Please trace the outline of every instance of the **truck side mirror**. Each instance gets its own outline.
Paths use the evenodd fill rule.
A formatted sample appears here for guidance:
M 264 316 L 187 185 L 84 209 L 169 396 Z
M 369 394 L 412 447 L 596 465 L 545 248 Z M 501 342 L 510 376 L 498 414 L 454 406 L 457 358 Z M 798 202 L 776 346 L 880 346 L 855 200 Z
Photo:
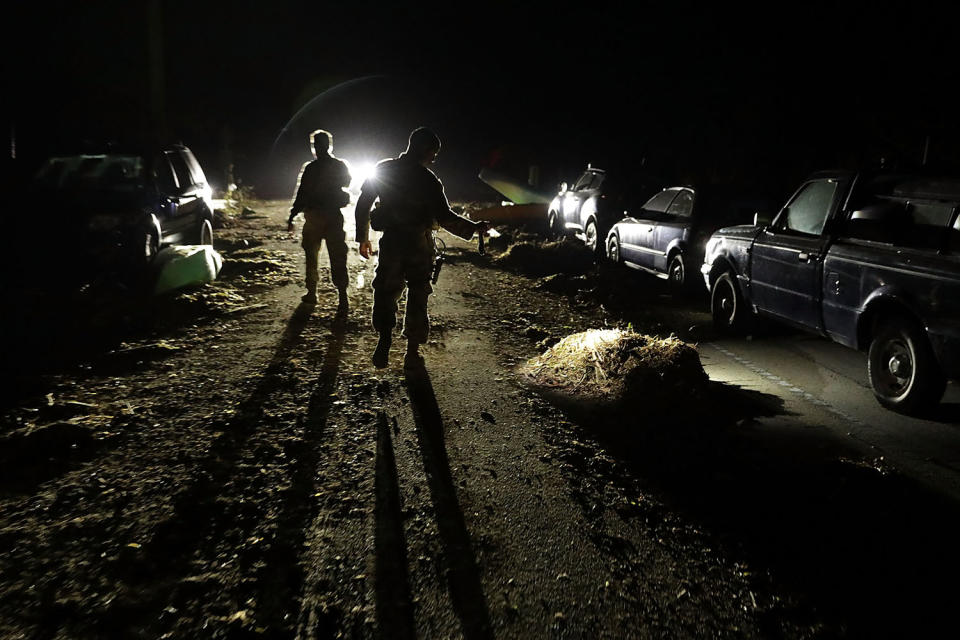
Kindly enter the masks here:
M 564 181 L 560 183 L 559 187 L 559 191 L 561 194 L 567 192 L 568 188 L 568 183 Z
M 769 225 L 772 219 L 770 215 L 764 212 L 755 212 L 753 218 L 753 222 L 754 226 L 764 227 Z

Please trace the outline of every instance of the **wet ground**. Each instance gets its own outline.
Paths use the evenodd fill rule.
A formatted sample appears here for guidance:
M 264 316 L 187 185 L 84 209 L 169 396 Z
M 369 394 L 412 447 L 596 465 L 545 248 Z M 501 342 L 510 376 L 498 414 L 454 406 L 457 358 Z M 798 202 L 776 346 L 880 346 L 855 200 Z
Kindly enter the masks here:
M 777 431 L 758 425 L 759 417 L 788 417 L 781 398 L 714 382 L 669 395 L 656 382 L 620 402 L 588 402 L 562 390 L 551 392 L 528 386 L 522 365 L 567 335 L 590 329 L 617 327 L 695 343 L 711 336 L 703 293 L 674 293 L 663 281 L 594 263 L 568 243 L 544 246 L 541 237 L 504 228 L 486 256 L 447 235 L 448 257 L 431 301 L 433 337 L 424 350 L 426 371 L 406 372 L 400 367 L 399 336 L 391 368 L 376 371 L 368 361 L 376 340 L 368 325 L 373 265 L 350 251 L 351 313 L 338 323 L 329 287 L 315 308 L 300 306 L 303 260 L 297 242 L 283 231 L 286 203 L 259 203 L 218 231 L 215 246 L 226 259 L 217 283 L 157 298 L 105 282 L 50 299 L 18 286 L 21 314 L 5 314 L 5 373 L 0 456 L 0 636 L 13 638 L 196 637 L 421 638 L 607 637 L 736 638 L 934 637 L 949 629 L 960 556 L 952 543 L 959 513 L 956 503 L 922 488 L 861 446 L 811 426 Z

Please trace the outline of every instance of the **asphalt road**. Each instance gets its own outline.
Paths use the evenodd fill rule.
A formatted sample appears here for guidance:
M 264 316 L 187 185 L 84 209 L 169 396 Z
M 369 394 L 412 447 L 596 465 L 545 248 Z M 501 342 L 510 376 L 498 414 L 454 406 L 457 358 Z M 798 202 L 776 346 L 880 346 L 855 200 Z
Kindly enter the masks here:
M 868 448 L 902 473 L 954 498 L 960 498 L 960 389 L 956 383 L 950 383 L 939 408 L 930 418 L 914 418 L 885 409 L 876 402 L 867 380 L 866 355 L 816 336 L 783 330 L 761 337 L 720 339 L 701 344 L 701 359 L 711 379 L 736 384 L 746 388 L 780 396 L 791 415 L 760 419 L 772 429 L 789 428 L 793 425 L 820 425 L 834 434 L 847 437 Z

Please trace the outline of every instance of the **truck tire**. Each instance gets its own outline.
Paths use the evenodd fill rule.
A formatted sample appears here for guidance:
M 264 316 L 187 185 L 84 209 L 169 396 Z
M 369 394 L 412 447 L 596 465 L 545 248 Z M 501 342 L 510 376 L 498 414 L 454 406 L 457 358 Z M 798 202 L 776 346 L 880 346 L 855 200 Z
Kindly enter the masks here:
M 711 312 L 715 328 L 724 333 L 732 334 L 737 333 L 743 333 L 749 325 L 751 313 L 742 295 L 733 272 L 727 269 L 713 283 L 711 287 Z
M 902 316 L 894 315 L 879 319 L 870 343 L 867 362 L 870 384 L 879 403 L 886 408 L 905 414 L 915 414 L 922 413 L 939 403 L 945 390 L 946 380 L 939 367 L 925 332 L 916 322 Z

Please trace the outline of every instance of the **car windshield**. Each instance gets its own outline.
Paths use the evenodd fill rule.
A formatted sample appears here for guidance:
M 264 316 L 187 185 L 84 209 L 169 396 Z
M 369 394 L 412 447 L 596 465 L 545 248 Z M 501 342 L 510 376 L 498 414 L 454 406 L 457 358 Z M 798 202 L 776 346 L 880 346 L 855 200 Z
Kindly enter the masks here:
M 646 177 L 641 174 L 626 178 L 622 172 L 611 171 L 607 172 L 601 185 L 601 191 L 612 202 L 616 203 L 617 207 L 633 214 L 639 212 L 643 205 L 651 195 L 651 188 L 647 183 Z
M 134 191 L 142 186 L 144 177 L 144 165 L 140 156 L 104 154 L 56 157 L 48 159 L 34 177 L 33 184 L 35 188 L 43 190 L 70 190 L 124 192 Z

